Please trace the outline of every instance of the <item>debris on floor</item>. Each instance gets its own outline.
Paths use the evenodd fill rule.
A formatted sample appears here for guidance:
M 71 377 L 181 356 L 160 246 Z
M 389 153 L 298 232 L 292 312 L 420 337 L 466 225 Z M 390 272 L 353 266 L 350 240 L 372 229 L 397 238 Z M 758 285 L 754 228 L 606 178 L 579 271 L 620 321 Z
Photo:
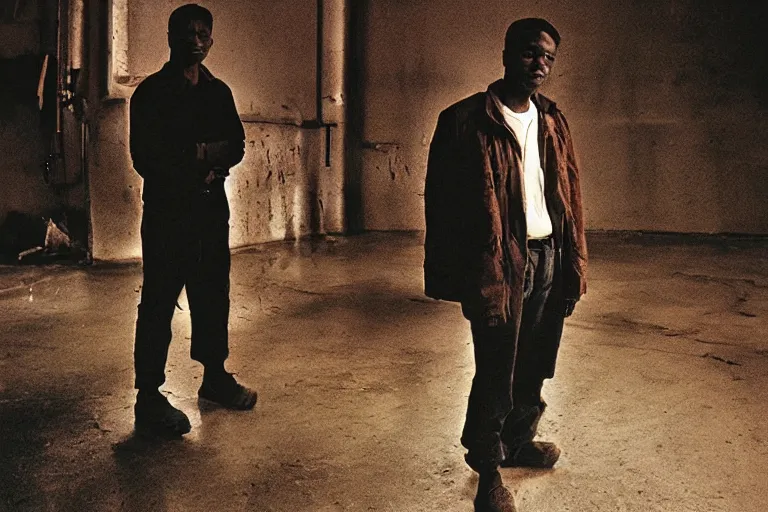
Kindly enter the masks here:
M 67 211 L 63 211 L 47 216 L 38 216 L 12 211 L 6 217 L 0 228 L 0 262 L 7 263 L 30 264 L 41 264 L 68 259 L 76 260 L 81 258 L 85 251 L 83 245 L 70 235 Z

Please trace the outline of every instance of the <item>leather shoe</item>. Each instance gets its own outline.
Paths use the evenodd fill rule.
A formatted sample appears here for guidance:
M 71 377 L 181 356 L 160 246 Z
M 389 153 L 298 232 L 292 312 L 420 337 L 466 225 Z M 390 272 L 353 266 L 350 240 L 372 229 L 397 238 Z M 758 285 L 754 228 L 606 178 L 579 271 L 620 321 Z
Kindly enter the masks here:
M 514 467 L 544 468 L 545 469 L 552 468 L 560 457 L 561 451 L 555 444 L 550 442 L 529 441 L 522 444 L 501 462 L 500 466 L 505 468 Z
M 499 472 L 496 470 L 486 474 L 481 473 L 478 488 L 477 495 L 474 501 L 475 512 L 517 512 L 512 493 L 503 485 Z

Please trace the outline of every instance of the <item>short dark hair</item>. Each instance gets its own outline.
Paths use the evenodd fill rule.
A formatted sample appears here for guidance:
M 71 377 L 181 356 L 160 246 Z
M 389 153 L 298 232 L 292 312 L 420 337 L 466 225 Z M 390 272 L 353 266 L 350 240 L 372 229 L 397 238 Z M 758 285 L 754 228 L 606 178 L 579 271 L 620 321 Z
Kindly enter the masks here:
M 544 32 L 551 36 L 555 42 L 556 46 L 560 46 L 561 36 L 555 27 L 549 21 L 539 18 L 525 18 L 513 22 L 508 27 L 505 38 L 505 49 L 510 49 L 518 45 L 527 37 L 533 34 L 537 35 L 541 32 Z
M 195 21 L 202 21 L 212 32 L 213 26 L 213 18 L 211 13 L 208 9 L 196 4 L 186 4 L 175 9 L 171 14 L 168 21 L 168 33 L 175 33 L 181 30 L 186 30 L 190 22 Z

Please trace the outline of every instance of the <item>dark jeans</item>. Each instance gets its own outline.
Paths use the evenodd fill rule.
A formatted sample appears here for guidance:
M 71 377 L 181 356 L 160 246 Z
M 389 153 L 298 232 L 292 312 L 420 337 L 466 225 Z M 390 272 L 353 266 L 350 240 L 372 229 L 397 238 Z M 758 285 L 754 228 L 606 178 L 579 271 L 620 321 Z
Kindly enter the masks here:
M 136 376 L 135 385 L 136 389 L 156 389 L 165 382 L 165 367 L 172 334 L 171 323 L 175 306 L 182 288 L 186 287 L 192 325 L 191 357 L 206 366 L 222 364 L 228 356 L 229 278 L 230 264 L 228 210 L 225 199 L 203 197 L 190 208 L 179 209 L 145 210 L 142 219 L 143 285 L 137 319 L 134 358 Z
M 462 440 L 463 446 L 468 449 L 467 461 L 472 468 L 478 471 L 497 467 L 508 454 L 535 436 L 537 424 L 545 406 L 540 394 L 550 361 L 542 361 L 537 348 L 537 338 L 541 336 L 545 308 L 550 298 L 555 270 L 556 252 L 550 240 L 544 243 L 529 242 L 522 315 L 519 330 L 512 324 L 489 327 L 473 321 L 472 330 L 476 370 L 471 389 Z

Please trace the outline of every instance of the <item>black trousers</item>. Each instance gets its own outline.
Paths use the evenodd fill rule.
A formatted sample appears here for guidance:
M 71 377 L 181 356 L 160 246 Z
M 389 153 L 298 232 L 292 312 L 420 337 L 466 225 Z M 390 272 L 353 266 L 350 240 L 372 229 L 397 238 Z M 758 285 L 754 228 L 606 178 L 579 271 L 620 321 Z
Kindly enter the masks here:
M 222 197 L 208 195 L 199 197 L 185 207 L 156 209 L 145 209 L 142 220 L 143 284 L 137 318 L 134 357 L 136 377 L 134 386 L 138 389 L 156 389 L 165 382 L 165 365 L 172 336 L 171 323 L 175 306 L 182 288 L 186 287 L 192 325 L 191 358 L 207 366 L 222 364 L 228 356 L 229 281 L 230 264 L 228 206 L 222 189 Z
M 545 242 L 530 242 L 528 249 L 528 264 L 524 284 L 523 310 L 519 328 L 509 324 L 491 327 L 472 322 L 472 331 L 476 369 L 469 398 L 466 420 L 461 441 L 468 451 L 466 460 L 473 469 L 480 471 L 497 467 L 505 457 L 523 443 L 532 440 L 536 433 L 538 421 L 545 407 L 541 394 L 543 382 L 552 363 L 550 356 L 543 358 L 538 344 L 545 331 L 542 327 L 549 300 L 555 300 L 552 293 L 557 254 L 550 239 Z

